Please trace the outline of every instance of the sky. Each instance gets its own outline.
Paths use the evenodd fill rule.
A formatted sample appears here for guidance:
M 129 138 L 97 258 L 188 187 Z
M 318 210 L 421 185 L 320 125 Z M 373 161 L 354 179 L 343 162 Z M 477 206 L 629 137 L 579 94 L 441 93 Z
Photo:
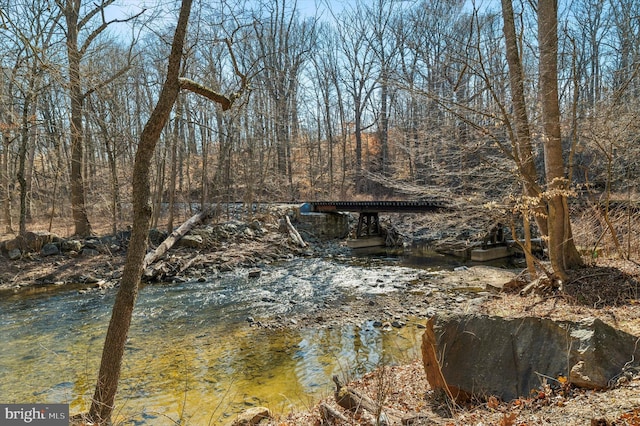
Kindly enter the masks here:
M 122 19 L 140 12 L 145 7 L 149 9 L 145 15 L 150 16 L 152 11 L 164 10 L 166 12 L 173 10 L 179 6 L 178 0 L 120 0 L 117 5 L 107 8 L 106 19 Z M 317 17 L 331 20 L 332 13 L 337 14 L 346 9 L 353 7 L 355 0 L 297 0 L 297 9 L 303 17 Z M 499 5 L 498 0 L 466 0 L 466 7 L 470 12 L 474 5 L 481 10 L 488 8 L 496 9 Z M 125 24 L 117 24 L 118 30 L 124 33 L 129 33 L 129 26 Z M 409 5 L 417 0 L 396 0 Z M 270 0 L 247 0 L 249 3 L 263 1 L 272 1 Z M 372 3 L 380 0 L 360 0 L 366 3 Z M 243 0 L 229 0 L 230 3 L 238 2 Z M 284 0 L 289 4 L 293 4 L 293 0 Z M 171 6 L 162 8 L 162 4 Z

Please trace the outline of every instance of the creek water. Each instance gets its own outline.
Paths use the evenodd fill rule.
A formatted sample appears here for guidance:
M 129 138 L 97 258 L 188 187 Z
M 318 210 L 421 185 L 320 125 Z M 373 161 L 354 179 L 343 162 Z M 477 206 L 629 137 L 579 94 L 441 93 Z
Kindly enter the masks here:
M 118 423 L 137 425 L 216 425 L 228 422 L 229 418 L 251 406 L 264 405 L 276 412 L 311 407 L 316 399 L 332 394 L 331 376 L 337 374 L 345 379 L 356 377 L 378 366 L 410 361 L 419 355 L 420 329 L 411 324 L 403 328 L 384 331 L 366 319 L 358 326 L 270 329 L 251 326 L 247 319 L 286 317 L 295 313 L 313 313 L 321 304 L 338 305 L 350 298 L 395 290 L 398 286 L 416 279 L 421 270 L 391 261 L 350 263 L 311 259 L 296 259 L 283 264 L 266 266 L 259 278 L 249 278 L 246 270 L 236 270 L 203 281 L 147 285 L 141 288 L 127 345 L 115 413 Z M 0 403 L 69 403 L 71 414 L 87 410 L 94 387 L 104 338 L 116 290 L 81 294 L 76 289 L 0 296 Z

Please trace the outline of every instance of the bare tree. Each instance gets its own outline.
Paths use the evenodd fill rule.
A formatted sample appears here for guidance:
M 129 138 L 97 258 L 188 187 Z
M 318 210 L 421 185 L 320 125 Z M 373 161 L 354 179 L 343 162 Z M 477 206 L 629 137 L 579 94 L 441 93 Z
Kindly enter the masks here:
M 369 30 L 360 17 L 365 14 L 360 3 L 356 3 L 355 8 L 341 15 L 338 20 L 337 27 L 340 37 L 341 53 L 344 63 L 344 89 L 348 95 L 352 120 L 348 125 L 353 125 L 353 133 L 355 140 L 355 159 L 354 182 L 356 192 L 364 192 L 366 188 L 363 166 L 363 132 L 371 124 L 366 122 L 367 118 L 366 114 L 375 86 L 376 77 L 374 74 L 376 65 L 374 52 L 369 49 L 366 42 Z
M 336 183 L 335 174 L 335 158 L 334 145 L 341 131 L 336 122 L 341 122 L 340 112 L 343 106 L 342 95 L 339 85 L 340 70 L 338 66 L 337 55 L 337 38 L 331 26 L 324 24 L 319 27 L 317 45 L 322 51 L 322 55 L 316 55 L 312 57 L 315 73 L 315 79 L 320 99 L 320 113 L 324 121 L 324 132 L 319 132 L 325 136 L 327 147 L 328 193 L 332 194 L 335 190 Z M 343 176 L 346 167 L 342 166 Z
M 367 47 L 374 53 L 376 66 L 378 95 L 374 103 L 376 114 L 377 136 L 380 147 L 380 157 L 378 161 L 378 172 L 385 176 L 389 175 L 391 162 L 390 156 L 389 135 L 391 105 L 393 100 L 391 78 L 397 66 L 397 58 L 400 47 L 393 31 L 393 25 L 398 22 L 394 11 L 398 9 L 395 2 L 387 0 L 378 0 L 371 6 L 365 6 L 363 15 L 368 18 L 365 22 L 367 29 Z
M 81 17 L 82 0 L 55 0 L 58 7 L 64 16 L 66 25 L 66 42 L 68 65 L 68 76 L 71 116 L 70 120 L 71 144 L 71 202 L 76 236 L 88 236 L 92 232 L 85 205 L 85 187 L 82 168 L 83 164 L 84 149 L 83 117 L 85 100 L 88 95 L 99 87 L 106 85 L 126 72 L 128 68 L 123 68 L 105 80 L 88 85 L 81 71 L 81 63 L 92 43 L 112 24 L 119 22 L 124 22 L 134 19 L 142 13 L 124 20 L 114 19 L 109 21 L 105 20 L 105 9 L 116 1 L 106 0 L 88 9 L 85 14 Z M 102 21 L 93 28 L 88 28 L 89 24 L 98 18 Z M 80 37 L 81 31 L 89 29 L 89 33 L 81 42 Z
M 302 68 L 308 59 L 315 40 L 315 21 L 311 19 L 300 21 L 298 16 L 296 0 L 278 0 L 269 7 L 269 15 L 264 18 L 257 15 L 255 23 L 256 37 L 263 69 L 260 75 L 264 86 L 270 98 L 273 114 L 272 118 L 275 131 L 276 161 L 278 177 L 287 177 L 290 198 L 296 198 L 296 191 L 293 184 L 291 148 L 297 139 L 298 129 L 298 93 Z
M 15 113 L 14 121 L 19 122 L 18 165 L 16 176 L 19 186 L 20 199 L 19 230 L 21 234 L 26 232 L 26 222 L 30 214 L 30 197 L 34 155 L 36 148 L 38 105 L 38 99 L 46 82 L 46 70 L 51 68 L 50 57 L 54 53 L 51 48 L 56 27 L 60 18 L 59 14 L 52 13 L 45 2 L 35 0 L 28 3 L 17 2 L 7 5 L 6 9 L 10 15 L 6 17 L 8 37 L 15 50 L 15 64 L 12 70 L 8 90 L 15 93 L 16 97 L 12 103 L 21 113 Z
M 180 77 L 184 46 L 192 0 L 183 0 L 181 6 L 168 60 L 166 78 L 155 106 L 141 134 L 135 158 L 133 174 L 133 228 L 119 290 L 117 294 L 105 340 L 96 387 L 88 418 L 99 425 L 109 424 L 117 391 L 125 345 L 130 327 L 133 310 L 137 298 L 139 285 L 145 265 L 145 258 L 151 214 L 150 166 L 157 143 L 170 115 L 181 89 L 189 90 L 217 103 L 226 111 L 230 108 L 247 84 L 246 78 L 236 69 L 242 85 L 240 92 L 230 96 L 220 94 L 187 78 Z
M 10 164 L 10 153 L 11 145 L 16 139 L 16 130 L 17 126 L 11 106 L 10 97 L 10 78 L 5 69 L 1 69 L 0 76 L 0 133 L 2 136 L 2 169 L 0 172 L 0 180 L 2 195 L 2 216 L 6 233 L 13 233 L 13 228 L 11 210 L 11 189 Z
M 523 192 L 525 196 L 523 203 L 523 210 L 526 251 L 528 270 L 532 277 L 536 275 L 531 254 L 531 240 L 529 221 L 530 213 L 527 205 L 532 204 L 532 214 L 543 237 L 547 235 L 547 210 L 540 195 L 542 191 L 538 183 L 538 175 L 534 160 L 529 120 L 524 88 L 524 82 L 525 78 L 518 44 L 513 7 L 511 0 L 502 0 L 502 12 L 504 24 L 503 28 L 506 47 L 506 57 L 509 68 L 509 78 L 514 116 L 515 133 L 508 127 L 513 147 L 513 157 L 522 180 Z
M 581 258 L 576 248 L 572 235 L 569 209 L 567 201 L 568 193 L 568 181 L 565 175 L 565 164 L 563 156 L 560 121 L 560 113 L 558 93 L 558 33 L 557 0 L 539 0 L 538 5 L 538 40 L 540 53 L 539 72 L 539 85 L 542 113 L 544 140 L 545 174 L 547 186 L 545 195 L 548 205 L 549 256 L 554 273 L 562 280 L 567 280 L 567 271 L 582 264 Z

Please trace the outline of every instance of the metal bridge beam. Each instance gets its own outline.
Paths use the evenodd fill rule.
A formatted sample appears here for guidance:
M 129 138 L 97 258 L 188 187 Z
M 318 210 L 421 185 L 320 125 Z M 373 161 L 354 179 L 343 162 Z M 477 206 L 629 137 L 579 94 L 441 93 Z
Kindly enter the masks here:
M 358 224 L 356 232 L 356 238 L 366 237 L 371 236 L 379 236 L 381 233 L 379 218 L 379 214 L 376 212 L 361 212 L 359 215 Z

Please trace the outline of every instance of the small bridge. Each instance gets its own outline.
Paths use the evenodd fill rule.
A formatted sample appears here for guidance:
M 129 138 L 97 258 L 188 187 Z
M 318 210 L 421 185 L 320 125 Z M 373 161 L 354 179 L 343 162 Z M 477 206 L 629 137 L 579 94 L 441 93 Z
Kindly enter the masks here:
M 380 235 L 380 230 L 379 213 L 418 213 L 431 212 L 448 209 L 450 207 L 448 203 L 442 200 L 427 200 L 423 201 L 318 201 L 306 203 L 310 207 L 310 211 L 326 213 L 335 212 L 355 212 L 359 213 L 359 218 L 356 233 L 356 238 L 364 238 Z

